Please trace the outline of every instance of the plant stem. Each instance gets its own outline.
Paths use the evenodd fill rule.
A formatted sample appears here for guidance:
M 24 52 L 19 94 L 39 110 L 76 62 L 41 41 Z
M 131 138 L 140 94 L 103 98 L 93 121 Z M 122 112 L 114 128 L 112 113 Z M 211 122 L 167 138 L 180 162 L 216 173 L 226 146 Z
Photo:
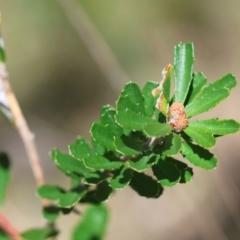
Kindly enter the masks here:
M 22 140 L 26 150 L 32 170 L 38 187 L 46 183 L 45 182 L 43 171 L 41 166 L 39 157 L 36 146 L 34 141 L 34 137 L 30 130 L 21 110 L 15 95 L 12 89 L 8 79 L 8 75 L 5 64 L 1 62 L 0 67 L 0 81 L 1 81 L 9 104 L 9 108 L 13 116 L 14 124 Z M 43 205 L 47 205 L 49 203 L 46 201 L 42 201 Z
M 0 228 L 10 237 L 11 237 L 12 240 L 20 240 L 22 239 L 17 229 L 8 221 L 4 215 L 0 213 Z

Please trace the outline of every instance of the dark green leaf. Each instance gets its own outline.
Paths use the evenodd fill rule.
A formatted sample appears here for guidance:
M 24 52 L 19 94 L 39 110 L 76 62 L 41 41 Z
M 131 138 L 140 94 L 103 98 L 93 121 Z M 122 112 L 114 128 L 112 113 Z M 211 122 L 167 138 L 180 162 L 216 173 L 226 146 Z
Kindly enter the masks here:
M 95 196 L 96 196 L 96 190 L 90 190 L 88 191 L 87 191 L 86 195 L 81 198 L 80 201 L 81 203 L 85 203 L 90 204 L 88 203 L 94 204 L 98 204 L 101 202 L 97 200 Z
M 175 134 L 171 134 L 164 139 L 164 144 L 163 148 L 162 153 L 163 154 L 166 156 L 170 156 L 175 155 L 180 151 L 181 145 L 181 139 L 180 135 L 173 133 Z
M 153 172 L 157 179 L 159 183 L 161 183 L 162 186 L 171 187 L 177 184 L 180 180 L 181 175 L 180 172 L 175 165 L 170 162 L 166 159 L 167 160 L 159 160 L 157 164 L 155 164 L 152 168 Z
M 59 215 L 59 211 L 60 211 L 59 207 L 52 205 L 51 206 L 45 207 L 44 207 L 43 211 L 43 215 L 45 219 L 49 222 L 55 222 Z
M 98 240 L 102 239 L 105 233 L 107 224 L 109 218 L 107 208 L 102 205 L 94 205 L 96 206 L 91 206 L 88 208 L 80 222 L 79 222 L 75 228 L 72 236 L 72 240 Z
M 107 181 L 104 181 L 100 183 L 97 186 L 96 192 L 95 194 L 95 198 L 100 202 L 106 201 L 110 196 L 113 191 L 113 190 L 109 185 Z
M 172 129 L 172 127 L 168 124 L 164 123 L 160 123 L 155 121 L 155 122 L 150 123 L 145 125 L 144 127 L 144 131 L 147 136 L 150 137 L 160 137 L 165 136 L 171 133 Z
M 185 102 L 185 105 L 187 105 L 200 93 L 202 89 L 205 85 L 207 83 L 207 79 L 206 78 L 202 72 L 198 72 L 200 73 L 195 73 L 193 74 L 193 78 L 190 87 L 189 92 L 187 98 Z
M 187 142 L 186 141 L 182 143 L 182 155 L 187 159 L 193 164 L 196 166 L 209 170 L 216 168 L 218 162 L 215 156 L 207 150 L 197 145 L 191 144 L 193 143 Z
M 85 184 L 91 185 L 95 185 L 103 181 L 108 178 L 108 175 L 103 172 L 97 171 L 95 172 L 91 172 L 87 174 L 86 175 L 84 181 Z
M 181 173 L 181 177 L 179 183 L 186 183 L 191 181 L 193 177 L 193 172 L 192 168 L 188 167 L 188 165 L 187 164 L 172 158 L 168 158 L 166 159 L 177 167 L 177 168 Z
M 10 162 L 8 156 L 4 153 L 0 153 L 0 207 L 3 204 L 5 197 L 6 190 L 10 179 Z
M 37 194 L 42 198 L 52 200 L 59 200 L 62 195 L 64 194 L 64 190 L 61 188 L 57 186 L 49 185 L 44 185 L 40 187 L 37 190 Z
M 21 235 L 24 240 L 46 240 L 47 238 L 52 232 L 53 231 L 52 228 L 48 227 L 44 227 L 46 228 L 39 228 L 31 229 L 22 233 Z
M 130 136 L 123 135 L 120 137 L 116 137 L 114 143 L 117 150 L 117 152 L 118 152 L 124 155 L 129 156 L 134 156 L 140 153 L 143 151 L 144 143 L 141 139 L 137 138 L 134 137 L 130 135 Z
M 131 168 L 138 172 L 141 172 L 147 169 L 148 169 L 156 162 L 157 158 L 155 154 L 150 154 L 152 155 L 142 156 L 140 158 L 132 159 L 127 162 L 130 168 Z
M 187 114 L 188 117 L 191 117 L 207 111 L 214 107 L 223 100 L 229 96 L 230 92 L 231 89 L 236 86 L 236 80 L 234 76 L 230 74 L 229 74 L 203 88 L 201 92 L 186 106 L 185 110 Z
M 109 183 L 110 186 L 114 189 L 122 189 L 128 185 L 132 178 L 132 170 L 128 168 L 125 166 L 123 166 L 123 167 L 115 172 L 113 177 L 111 179 Z
M 161 184 L 160 186 L 157 182 L 157 181 L 152 178 L 153 177 L 148 176 L 143 173 L 133 172 L 133 177 L 130 183 L 130 186 L 140 195 L 149 198 L 155 198 L 159 196 L 159 191 L 162 190 Z
M 155 106 L 157 101 L 158 96 L 154 97 L 152 94 L 152 90 L 156 88 L 159 84 L 154 82 L 148 81 L 145 85 L 143 89 L 142 88 L 142 92 L 144 99 L 145 104 L 146 116 L 150 118 L 153 116 L 155 110 Z
M 185 100 L 189 89 L 192 77 L 192 70 L 194 59 L 194 54 L 193 45 L 192 43 L 188 43 L 184 44 L 185 43 L 181 43 L 175 47 L 174 58 L 174 68 L 175 88 L 175 102 L 185 103 L 184 102 Z

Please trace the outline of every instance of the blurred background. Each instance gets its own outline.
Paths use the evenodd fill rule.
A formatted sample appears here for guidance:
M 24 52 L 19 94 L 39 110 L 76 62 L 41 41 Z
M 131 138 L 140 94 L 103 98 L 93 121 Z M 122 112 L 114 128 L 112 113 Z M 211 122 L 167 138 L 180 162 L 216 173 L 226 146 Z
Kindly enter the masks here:
M 195 42 L 195 71 L 203 71 L 211 82 L 231 71 L 240 80 L 240 2 L 232 0 L 227 1 L 219 0 L 205 1 L 183 0 L 179 1 L 167 0 L 123 0 L 119 1 L 105 0 L 98 1 L 94 0 L 10 1 L 0 0 L 0 9 L 3 20 L 3 33 L 5 40 L 8 70 L 10 74 L 10 81 L 29 124 L 35 136 L 48 184 L 70 185 L 68 179 L 55 168 L 48 154 L 49 150 L 55 147 L 67 152 L 67 145 L 73 142 L 78 134 L 89 138 L 89 129 L 92 122 L 98 120 L 100 107 L 108 103 L 114 105 L 124 84 L 130 80 L 138 82 L 142 87 L 147 80 L 160 81 L 161 71 L 168 63 L 173 63 L 173 47 L 181 41 Z M 111 213 L 111 220 L 106 236 L 106 240 L 129 240 L 216 239 L 240 239 L 240 158 L 239 145 L 240 135 L 236 134 L 218 140 L 217 146 L 213 151 L 219 159 L 219 167 L 215 170 L 208 172 L 194 167 L 195 176 L 191 183 L 166 189 L 161 198 L 152 200 L 142 198 L 129 188 L 123 191 L 118 191 L 108 202 Z M 39 199 L 35 195 L 35 183 L 23 145 L 16 131 L 2 118 L 0 124 L 0 150 L 8 152 L 12 161 L 12 178 L 3 212 L 20 231 L 44 225 Z M 209 113 L 201 114 L 200 118 L 233 118 L 240 121 L 239 96 L 240 84 L 233 91 L 230 97 Z M 62 231 L 58 239 L 63 240 L 70 239 L 71 231 L 80 217 L 73 215 L 61 216 L 57 225 Z

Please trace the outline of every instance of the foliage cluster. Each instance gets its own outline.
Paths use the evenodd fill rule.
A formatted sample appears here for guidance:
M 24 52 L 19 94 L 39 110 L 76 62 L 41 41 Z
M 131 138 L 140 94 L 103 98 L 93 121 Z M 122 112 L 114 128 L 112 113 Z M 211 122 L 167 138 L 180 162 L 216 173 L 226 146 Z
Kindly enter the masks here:
M 142 89 L 135 83 L 131 82 L 125 85 L 114 107 L 107 105 L 101 109 L 99 121 L 94 123 L 91 128 L 91 144 L 82 137 L 78 137 L 75 142 L 69 145 L 69 153 L 65 153 L 55 149 L 51 151 L 51 157 L 58 169 L 71 179 L 71 184 L 67 190 L 57 185 L 45 185 L 38 188 L 37 192 L 40 198 L 51 200 L 51 205 L 43 209 L 43 214 L 49 223 L 55 222 L 60 213 L 67 214 L 76 210 L 76 204 L 91 204 L 72 234 L 72 240 L 102 239 L 108 219 L 108 212 L 103 202 L 107 200 L 115 190 L 122 189 L 129 186 L 141 196 L 149 198 L 158 198 L 163 193 L 164 187 L 172 187 L 179 183 L 183 184 L 192 180 L 194 170 L 185 162 L 176 159 L 176 155 L 180 154 L 193 165 L 208 170 L 215 169 L 219 160 L 208 150 L 215 146 L 217 138 L 224 135 L 235 133 L 239 130 L 239 123 L 230 119 L 220 120 L 216 118 L 205 120 L 192 120 L 191 118 L 213 108 L 230 94 L 231 89 L 236 86 L 236 80 L 233 75 L 229 74 L 210 84 L 202 72 L 193 72 L 194 55 L 193 44 L 189 43 L 181 43 L 175 47 L 173 66 L 169 65 L 162 70 L 163 77 L 160 83 L 148 81 Z M 51 224 L 44 228 L 30 230 L 21 235 L 26 239 L 42 240 L 57 233 Z M 4 161 L 1 160 L 0 171 L 1 178 L 0 187 L 1 191 L 0 196 L 3 196 L 7 183 L 8 176 Z M 172 84 L 172 75 L 174 75 L 174 88 Z M 4 154 L 1 159 L 6 159 Z

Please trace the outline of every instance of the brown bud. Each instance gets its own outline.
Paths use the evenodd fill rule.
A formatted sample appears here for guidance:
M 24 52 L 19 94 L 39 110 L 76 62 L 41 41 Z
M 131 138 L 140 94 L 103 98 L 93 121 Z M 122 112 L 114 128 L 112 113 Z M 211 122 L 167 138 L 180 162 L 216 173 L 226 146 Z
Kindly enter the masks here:
M 183 129 L 187 127 L 188 123 L 188 119 L 186 114 L 185 111 L 184 106 L 182 103 L 176 102 L 170 106 L 168 113 L 168 120 L 167 122 L 178 132 L 182 131 Z

